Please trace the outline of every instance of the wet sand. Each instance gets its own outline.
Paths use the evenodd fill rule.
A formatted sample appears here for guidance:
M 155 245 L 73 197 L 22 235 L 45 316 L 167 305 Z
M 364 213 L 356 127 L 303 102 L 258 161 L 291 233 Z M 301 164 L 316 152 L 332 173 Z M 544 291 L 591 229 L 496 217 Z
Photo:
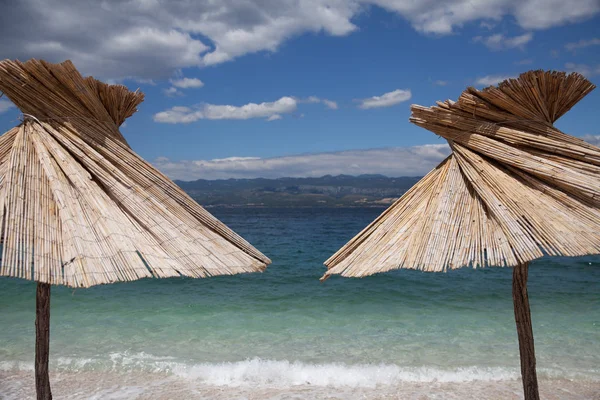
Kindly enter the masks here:
M 315 399 L 343 400 L 350 399 L 406 399 L 417 400 L 440 399 L 516 400 L 522 399 L 521 384 L 520 380 L 454 382 L 406 382 L 400 385 L 378 385 L 374 387 L 295 385 L 284 387 L 274 382 L 270 384 L 212 385 L 163 373 L 130 373 L 126 374 L 87 372 L 72 373 L 64 372 L 50 374 L 54 399 L 136 399 L 140 400 L 195 399 L 213 399 L 217 400 L 240 399 L 252 400 Z M 600 399 L 600 381 L 577 381 L 561 379 L 543 379 L 539 381 L 541 398 L 548 400 L 589 400 Z M 16 400 L 35 399 L 34 372 L 23 371 L 1 371 L 0 376 L 0 399 Z

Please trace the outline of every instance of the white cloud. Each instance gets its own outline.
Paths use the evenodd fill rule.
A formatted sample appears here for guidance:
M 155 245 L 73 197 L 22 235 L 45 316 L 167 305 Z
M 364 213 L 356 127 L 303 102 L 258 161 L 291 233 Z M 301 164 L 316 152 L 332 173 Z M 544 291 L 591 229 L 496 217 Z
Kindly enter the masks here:
M 179 96 L 183 96 L 183 92 L 182 92 L 175 87 L 169 87 L 163 91 L 166 96 L 171 97 Z
M 563 25 L 583 20 L 592 17 L 600 11 L 600 3 L 596 0 L 579 0 L 575 1 L 553 0 L 530 0 L 526 1 L 520 1 L 513 5 L 514 9 L 514 15 L 519 25 L 526 29 L 545 29 L 550 27 Z M 503 1 L 505 4 L 509 1 Z
M 136 78 L 135 77 L 131 79 L 140 84 L 143 84 L 152 86 L 156 86 L 156 82 L 152 79 Z
M 171 84 L 175 87 L 180 88 L 200 88 L 204 86 L 204 84 L 200 79 L 196 78 L 189 78 L 185 77 L 183 78 L 174 80 L 170 80 Z
M 385 148 L 296 155 L 271 158 L 241 157 L 233 157 L 221 159 L 188 161 L 172 161 L 164 158 L 156 159 L 153 164 L 172 179 L 188 180 L 205 179 L 249 178 L 261 177 L 268 178 L 293 177 L 317 177 L 329 174 L 333 175 L 344 174 L 354 175 L 367 174 L 381 174 L 392 177 L 399 176 L 419 176 L 427 173 L 447 156 L 450 152 L 448 144 L 431 144 L 404 148 Z
M 495 34 L 488 37 L 478 36 L 473 39 L 476 42 L 481 42 L 487 47 L 492 50 L 505 50 L 515 48 L 525 49 L 523 47 L 533 39 L 533 33 L 526 33 L 518 36 L 511 37 L 507 37 L 502 34 Z
M 371 2 L 398 13 L 409 20 L 415 29 L 428 33 L 443 34 L 453 33 L 455 27 L 461 27 L 468 22 L 482 20 L 489 24 L 493 21 L 499 21 L 506 16 L 513 16 L 519 26 L 525 29 L 544 29 L 578 21 L 589 18 L 600 11 L 600 3 L 596 0 L 580 0 L 571 2 L 562 0 L 496 0 L 492 1 L 480 0 L 449 0 L 445 1 L 433 0 L 412 1 L 408 0 L 372 0 Z
M 282 119 L 282 116 L 278 114 L 274 114 L 270 116 L 267 119 L 267 121 L 273 121 L 277 120 Z
M 501 75 L 488 75 L 477 79 L 475 83 L 478 85 L 487 86 L 495 85 L 503 81 L 508 79 L 513 78 L 513 76 Z
M 180 89 L 196 88 L 200 88 L 204 86 L 204 83 L 200 79 L 196 78 L 190 78 L 184 77 L 179 79 L 170 79 L 169 81 L 173 86 L 168 88 L 163 91 L 168 97 L 183 96 L 184 94 Z
M 325 99 L 320 98 L 316 96 L 309 96 L 308 98 L 304 99 L 295 99 L 300 103 L 320 103 L 324 104 L 327 108 L 335 110 L 339 108 L 337 102 L 331 100 Z
M 228 0 L 216 1 L 140 0 L 118 1 L 21 0 L 3 8 L 0 17 L 0 25 L 3 29 L 0 53 L 3 57 L 23 60 L 33 57 L 55 62 L 71 59 L 84 74 L 92 74 L 102 79 L 121 80 L 125 78 L 152 79 L 168 77 L 175 71 L 185 68 L 218 64 L 249 54 L 264 51 L 276 51 L 282 43 L 304 33 L 318 33 L 334 36 L 348 35 L 360 29 L 355 24 L 360 14 L 368 11 L 370 6 L 379 6 L 404 18 L 420 33 L 450 34 L 470 22 L 496 23 L 507 17 L 512 17 L 520 27 L 526 30 L 544 29 L 593 17 L 600 11 L 600 2 L 593 0 L 566 1 L 562 0 L 421 0 Z
M 580 137 L 580 138 L 589 143 L 593 145 L 598 146 L 600 147 L 600 135 L 594 135 L 588 134 Z
M 440 86 L 447 86 L 449 82 L 444 80 L 437 80 L 433 82 L 435 84 L 433 85 Z
M 164 123 L 190 123 L 203 119 L 218 120 L 229 119 L 242 120 L 254 118 L 266 118 L 271 121 L 278 118 L 273 116 L 278 115 L 281 119 L 281 114 L 290 113 L 296 110 L 297 106 L 297 102 L 294 98 L 285 96 L 273 102 L 264 102 L 259 104 L 251 103 L 241 106 L 204 104 L 196 108 L 177 106 L 165 111 L 160 112 L 154 115 L 154 121 Z
M 175 106 L 168 110 L 163 111 L 155 114 L 153 118 L 155 122 L 176 124 L 179 123 L 191 123 L 199 120 L 205 117 L 201 110 L 194 110 L 188 107 L 182 106 Z
M 493 22 L 487 21 L 483 21 L 480 23 L 480 27 L 483 28 L 490 30 L 492 30 L 497 24 Z
M 570 51 L 574 52 L 575 50 L 591 46 L 600 45 L 600 38 L 593 38 L 587 40 L 583 39 L 577 42 L 571 42 L 566 44 L 565 47 L 568 51 Z
M 600 74 L 600 64 L 595 66 L 585 64 L 567 63 L 564 65 L 568 72 L 577 72 L 583 75 L 588 78 L 595 76 Z
M 334 110 L 338 109 L 338 105 L 337 102 L 325 99 L 322 100 L 322 101 L 329 109 L 333 109 Z
M 283 97 L 278 100 L 273 102 L 264 102 L 259 104 L 251 103 L 239 107 L 228 105 L 214 105 L 208 104 L 204 106 L 204 110 L 205 118 L 210 119 L 243 119 L 269 117 L 275 114 L 288 113 L 295 111 L 297 107 L 296 100 L 290 97 Z
M 15 107 L 13 103 L 11 101 L 4 99 L 0 99 L 0 114 L 4 113 L 5 112 L 14 107 Z
M 375 96 L 368 98 L 360 100 L 359 108 L 366 109 L 392 106 L 410 99 L 412 95 L 410 90 L 397 89 L 395 90 L 384 94 L 380 96 Z

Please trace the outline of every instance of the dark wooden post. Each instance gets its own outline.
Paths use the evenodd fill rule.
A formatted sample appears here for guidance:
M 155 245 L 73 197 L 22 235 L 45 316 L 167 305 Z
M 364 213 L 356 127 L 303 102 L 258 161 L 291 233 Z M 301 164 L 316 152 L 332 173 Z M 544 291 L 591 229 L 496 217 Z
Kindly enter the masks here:
M 528 263 L 524 263 L 518 265 L 513 268 L 513 285 L 512 287 L 515 317 L 518 336 L 523 387 L 525 400 L 539 400 L 539 394 L 536 370 L 536 363 L 534 345 L 534 341 L 531 318 L 527 289 L 528 267 Z
M 35 322 L 36 330 L 35 361 L 35 378 L 36 384 L 37 400 L 51 400 L 52 396 L 50 387 L 48 365 L 49 361 L 50 317 L 50 285 L 45 283 L 37 283 L 36 306 L 36 318 Z

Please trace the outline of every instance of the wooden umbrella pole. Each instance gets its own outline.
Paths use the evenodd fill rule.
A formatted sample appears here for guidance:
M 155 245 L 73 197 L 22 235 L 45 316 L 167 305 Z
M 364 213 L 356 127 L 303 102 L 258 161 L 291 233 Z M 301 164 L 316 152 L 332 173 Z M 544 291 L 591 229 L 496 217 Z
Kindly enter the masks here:
M 51 400 L 52 398 L 49 377 L 48 365 L 49 361 L 50 317 L 50 284 L 44 283 L 37 283 L 36 308 L 36 335 L 35 358 L 35 373 L 37 400 Z
M 515 317 L 519 343 L 521 370 L 525 400 L 539 400 L 539 394 L 536 370 L 536 365 L 533 334 L 530 310 L 527 289 L 528 267 L 528 262 L 516 265 L 513 269 L 513 285 L 512 287 Z

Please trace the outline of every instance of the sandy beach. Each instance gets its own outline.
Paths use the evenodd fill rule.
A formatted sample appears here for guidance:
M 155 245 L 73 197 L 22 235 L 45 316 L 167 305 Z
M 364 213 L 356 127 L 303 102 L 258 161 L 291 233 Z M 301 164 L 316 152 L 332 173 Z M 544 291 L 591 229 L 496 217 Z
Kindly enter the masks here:
M 379 384 L 366 387 L 347 385 L 314 385 L 302 384 L 283 386 L 275 382 L 268 384 L 253 384 L 249 382 L 225 385 L 214 385 L 166 374 L 149 374 L 130 373 L 126 374 L 104 373 L 100 374 L 93 373 L 59 373 L 51 374 L 55 399 L 106 399 L 114 400 L 127 399 L 146 400 L 191 399 L 212 399 L 217 400 L 240 399 L 250 400 L 317 399 L 343 400 L 364 399 L 378 400 L 391 399 L 423 400 L 432 399 L 467 400 L 471 399 L 486 400 L 515 400 L 522 399 L 521 381 L 517 379 L 493 381 L 449 382 L 406 382 L 390 385 Z M 576 381 L 561 379 L 540 379 L 540 397 L 549 400 L 589 400 L 600 399 L 600 381 Z M 35 399 L 32 373 L 3 371 L 0 375 L 0 391 L 2 399 L 11 400 Z

